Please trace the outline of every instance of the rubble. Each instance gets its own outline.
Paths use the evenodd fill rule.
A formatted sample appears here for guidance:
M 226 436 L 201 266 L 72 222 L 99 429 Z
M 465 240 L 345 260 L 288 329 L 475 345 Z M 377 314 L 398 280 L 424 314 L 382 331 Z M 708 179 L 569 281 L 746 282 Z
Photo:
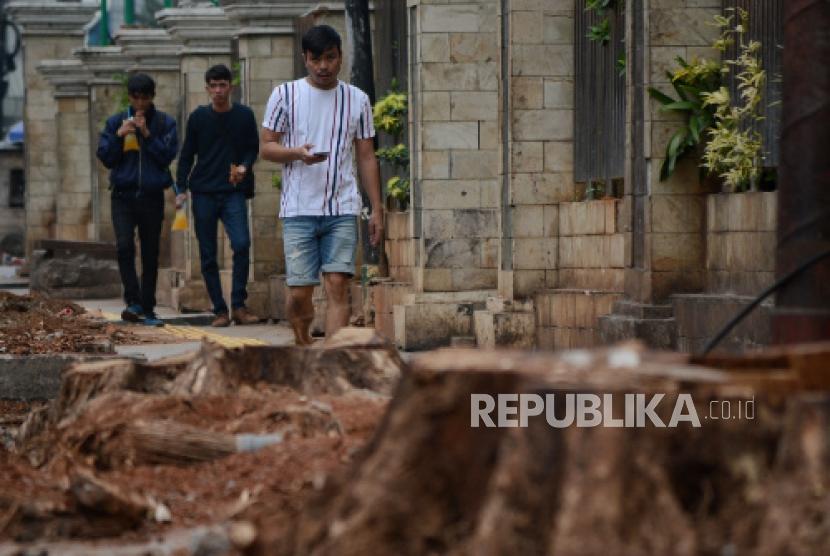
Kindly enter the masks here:
M 266 500 L 280 504 L 284 512 L 298 511 L 304 498 L 322 485 L 331 471 L 348 463 L 378 422 L 404 365 L 393 347 L 376 339 L 372 331 L 358 332 L 346 330 L 333 348 L 258 347 L 230 350 L 205 342 L 198 353 L 147 363 L 130 360 L 113 360 L 79 364 L 64 372 L 59 396 L 47 405 L 34 408 L 19 427 L 11 453 L 0 449 L 0 539 L 44 542 L 70 539 L 119 538 L 118 543 L 145 542 L 149 536 L 204 524 L 236 523 L 207 533 L 199 543 L 251 546 L 257 534 L 253 525 L 240 517 Z
M 157 333 L 154 337 L 139 334 L 122 326 L 104 321 L 89 314 L 81 307 L 68 301 L 51 298 L 39 293 L 21 296 L 6 292 L 0 292 L 0 354 L 17 355 L 70 353 L 114 353 L 114 344 L 137 344 L 159 341 Z

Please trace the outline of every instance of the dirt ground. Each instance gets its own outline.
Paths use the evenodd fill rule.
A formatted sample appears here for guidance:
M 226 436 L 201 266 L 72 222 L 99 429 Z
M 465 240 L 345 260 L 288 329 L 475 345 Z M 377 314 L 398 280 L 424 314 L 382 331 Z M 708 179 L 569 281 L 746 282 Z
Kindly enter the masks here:
M 113 345 L 133 345 L 151 343 L 170 343 L 182 341 L 171 335 L 142 327 L 111 323 L 88 313 L 81 307 L 68 301 L 50 298 L 38 293 L 21 296 L 6 292 L 0 292 L 0 354 L 21 355 L 59 353 L 113 353 Z
M 65 373 L 60 397 L 47 404 L 0 401 L 0 555 L 14 543 L 45 542 L 94 542 L 108 546 L 147 542 L 192 527 L 241 521 L 259 526 L 280 516 L 279 523 L 292 523 L 309 497 L 325 487 L 327 478 L 350 463 L 374 432 L 388 405 L 388 393 L 367 389 L 368 377 L 391 385 L 399 374 L 397 353 L 370 348 L 325 350 L 262 347 L 260 359 L 248 357 L 249 351 L 229 351 L 206 342 L 201 352 L 148 364 L 128 360 L 80 365 Z M 208 441 L 208 448 L 228 438 L 280 436 L 279 443 L 254 451 L 203 457 L 204 451 L 188 451 L 188 441 L 174 431 L 183 431 Z M 118 493 L 91 506 L 77 486 L 79 478 L 89 477 Z M 135 434 L 148 430 L 173 430 L 161 453 Z M 264 365 L 276 375 L 257 379 L 251 370 Z M 133 502 L 148 510 L 135 515 Z M 281 362 L 305 358 L 306 364 Z
M 139 493 L 165 505 L 173 517 L 169 524 L 145 519 L 133 529 L 122 529 L 117 522 L 112 529 L 93 520 L 77 520 L 65 490 L 71 469 L 86 463 L 83 454 L 62 451 L 50 464 L 39 469 L 31 466 L 25 457 L 0 447 L 0 539 L 19 541 L 104 538 L 118 542 L 141 541 L 174 529 L 221 522 L 233 518 L 250 517 L 257 521 L 257 507 L 279 508 L 288 515 L 297 512 L 311 492 L 322 487 L 326 477 L 347 463 L 373 432 L 385 408 L 385 402 L 322 396 L 314 400 L 331 406 L 333 414 L 342 427 L 342 435 L 315 434 L 309 437 L 299 436 L 257 452 L 237 454 L 213 461 L 186 465 L 131 465 L 121 461 L 116 467 L 105 470 L 96 469 L 96 476 L 135 493 Z M 215 429 L 226 429 L 238 411 L 252 411 L 250 404 L 233 397 L 210 397 L 194 404 L 188 421 Z M 35 506 L 24 509 L 34 516 L 38 510 L 59 509 L 48 520 L 26 519 L 11 524 L 10 515 L 21 505 Z M 268 415 L 261 413 L 237 420 L 237 428 L 261 431 L 268 430 Z M 301 402 L 299 394 L 283 392 L 272 407 Z M 182 407 L 153 414 L 154 418 L 183 420 Z M 19 408 L 1 405 L 4 412 L 0 419 L 20 415 Z

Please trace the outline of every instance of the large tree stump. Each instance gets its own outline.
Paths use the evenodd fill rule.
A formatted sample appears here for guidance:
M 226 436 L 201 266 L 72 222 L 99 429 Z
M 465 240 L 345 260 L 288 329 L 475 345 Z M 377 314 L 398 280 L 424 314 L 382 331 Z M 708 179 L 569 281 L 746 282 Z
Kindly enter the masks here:
M 263 554 L 361 555 L 366 554 L 446 554 L 463 555 L 529 554 L 698 555 L 746 554 L 758 552 L 771 504 L 768 495 L 776 481 L 785 481 L 796 495 L 804 497 L 810 483 L 782 475 L 775 456 L 794 434 L 786 425 L 787 397 L 793 401 L 804 384 L 799 369 L 788 368 L 789 358 L 758 372 L 748 369 L 725 371 L 689 365 L 682 357 L 655 356 L 627 346 L 607 350 L 570 352 L 554 355 L 446 350 L 417 358 L 410 373 L 405 376 L 374 439 L 348 472 L 330 482 L 303 514 L 297 528 L 271 544 L 266 533 L 257 548 Z M 683 422 L 676 428 L 550 427 L 542 417 L 532 417 L 525 428 L 471 428 L 471 394 L 613 394 L 616 401 L 628 394 L 666 394 L 656 413 L 667 423 L 678 400 L 688 393 L 701 420 L 700 429 Z M 754 419 L 707 419 L 712 402 L 728 401 L 735 405 L 754 398 Z M 830 553 L 830 536 L 810 545 L 814 553 Z M 827 460 L 813 455 L 815 473 L 827 477 Z

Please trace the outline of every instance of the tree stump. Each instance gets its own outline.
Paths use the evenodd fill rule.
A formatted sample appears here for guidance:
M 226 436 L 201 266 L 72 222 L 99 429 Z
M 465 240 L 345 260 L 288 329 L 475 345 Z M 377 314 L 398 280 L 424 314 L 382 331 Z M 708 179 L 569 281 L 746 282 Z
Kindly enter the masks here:
M 796 496 L 804 496 L 810 483 L 781 472 L 778 450 L 800 436 L 788 425 L 787 411 L 798 411 L 797 393 L 803 385 L 798 371 L 788 367 L 729 371 L 693 366 L 682 357 L 646 353 L 629 345 L 606 350 L 566 352 L 558 355 L 446 350 L 418 357 L 403 380 L 376 435 L 349 471 L 331 481 L 303 513 L 290 539 L 257 546 L 260 554 L 334 555 L 385 554 L 413 555 L 432 554 L 472 555 L 531 554 L 564 556 L 592 554 L 635 555 L 711 555 L 756 553 L 768 538 L 764 528 L 772 507 L 769 495 L 780 481 Z M 501 428 L 471 427 L 471 394 L 528 394 L 561 396 L 575 393 L 613 396 L 614 401 L 636 394 L 666 395 L 655 414 L 668 424 L 679 400 L 688 397 L 701 421 L 699 429 L 684 421 L 674 428 L 551 427 L 542 416 L 530 417 L 525 427 Z M 802 448 L 813 454 L 806 477 L 828 477 L 824 448 Z M 753 400 L 753 418 L 734 419 L 712 414 L 712 407 L 746 407 Z M 811 553 L 830 553 L 830 535 L 810 544 Z M 803 524 L 817 539 L 815 525 Z M 624 418 L 622 407 L 612 413 Z M 561 405 L 553 416 L 563 417 Z

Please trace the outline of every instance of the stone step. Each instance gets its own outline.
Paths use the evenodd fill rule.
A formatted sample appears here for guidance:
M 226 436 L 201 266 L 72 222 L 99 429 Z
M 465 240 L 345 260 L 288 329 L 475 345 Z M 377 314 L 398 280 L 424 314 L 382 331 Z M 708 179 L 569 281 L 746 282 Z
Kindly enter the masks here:
M 473 317 L 474 309 L 483 308 L 483 301 L 476 308 L 476 303 L 418 303 L 399 305 L 395 305 L 393 310 L 394 340 L 399 349 L 410 351 L 426 350 L 450 345 L 451 338 L 455 336 L 474 336 Z
M 467 303 L 480 304 L 482 309 L 489 298 L 497 296 L 497 290 L 471 290 L 469 291 L 445 292 L 428 292 L 410 293 L 403 296 L 403 302 L 408 305 L 415 304 L 452 304 Z
M 612 313 L 599 318 L 598 330 L 600 342 L 604 344 L 610 344 L 632 339 L 639 339 L 645 342 L 650 348 L 671 350 L 675 348 L 677 341 L 677 326 L 674 318 L 660 319 L 646 319 Z
M 729 294 L 683 294 L 672 296 L 675 316 L 677 323 L 678 349 L 689 352 L 699 351 L 731 320 L 748 305 L 753 301 L 752 297 Z M 771 338 L 771 314 L 774 307 L 773 301 L 768 299 L 750 313 L 722 340 L 716 349 L 730 351 L 741 351 L 747 348 L 759 347 L 770 344 Z
M 668 319 L 673 317 L 673 308 L 672 304 L 660 305 L 644 304 L 635 302 L 630 300 L 621 300 L 614 303 L 612 314 L 626 316 L 642 319 Z
M 495 312 L 487 310 L 476 310 L 473 318 L 475 337 L 479 347 L 490 349 L 498 347 L 508 347 L 520 349 L 530 349 L 534 347 L 536 338 L 536 317 L 534 311 L 517 311 Z
M 476 336 L 455 336 L 450 339 L 450 347 L 476 347 Z

